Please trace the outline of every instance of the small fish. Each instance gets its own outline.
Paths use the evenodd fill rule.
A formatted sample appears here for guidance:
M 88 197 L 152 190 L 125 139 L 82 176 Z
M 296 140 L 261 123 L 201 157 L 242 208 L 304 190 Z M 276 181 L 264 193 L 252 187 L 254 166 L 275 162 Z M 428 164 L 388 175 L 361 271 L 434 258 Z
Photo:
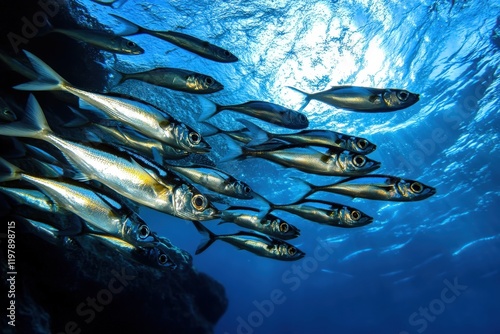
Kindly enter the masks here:
M 238 61 L 238 58 L 229 51 L 205 41 L 186 34 L 172 31 L 157 31 L 146 29 L 124 18 L 114 14 L 109 14 L 127 26 L 130 32 L 125 35 L 133 35 L 143 33 L 145 33 L 171 43 L 186 50 L 194 53 L 204 58 L 223 63 L 229 63 Z
M 231 131 L 226 131 L 219 128 L 214 125 L 211 124 L 206 122 L 200 122 L 203 124 L 207 127 L 207 130 L 203 131 L 202 135 L 205 137 L 213 136 L 219 134 L 223 134 L 235 140 L 243 143 L 246 144 L 250 143 L 253 139 L 250 134 L 250 132 L 246 129 L 237 130 Z
M 208 94 L 217 92 L 222 90 L 224 86 L 216 80 L 210 76 L 188 70 L 177 68 L 158 68 L 144 72 L 126 73 L 117 71 L 121 76 L 119 83 L 122 83 L 127 80 L 132 79 L 138 80 L 177 91 L 181 91 L 194 94 Z
M 50 128 L 40 107 L 34 96 L 30 95 L 27 106 L 25 118 L 21 121 L 0 125 L 0 135 L 31 138 L 43 140 L 58 148 L 67 160 L 79 173 L 75 177 L 82 181 L 91 180 L 96 180 L 125 197 L 135 202 L 156 210 L 170 214 L 181 218 L 202 220 L 213 219 L 218 210 L 197 190 L 171 173 L 164 175 L 159 175 L 150 169 L 145 169 L 145 165 L 140 165 L 137 160 L 144 157 L 137 155 L 133 156 L 117 149 L 105 146 L 92 145 L 70 141 L 57 136 Z
M 375 200 L 395 201 L 400 202 L 418 201 L 428 198 L 436 193 L 436 189 L 417 181 L 386 175 L 377 175 L 368 175 L 348 178 L 333 184 L 320 186 L 314 185 L 303 180 L 295 178 L 309 188 L 309 191 L 302 197 L 305 198 L 316 192 L 321 191 L 329 192 L 337 194 L 349 196 L 353 198 L 363 198 Z
M 74 87 L 61 77 L 40 59 L 29 52 L 25 51 L 35 70 L 39 75 L 38 80 L 16 86 L 15 88 L 21 90 L 47 91 L 60 90 L 65 91 L 78 97 L 82 107 L 91 109 L 96 108 L 102 111 L 109 117 L 122 122 L 130 126 L 146 136 L 158 140 L 167 144 L 190 152 L 199 153 L 205 153 L 210 151 L 210 146 L 202 139 L 201 135 L 184 124 L 177 121 L 172 117 L 163 112 L 148 105 L 140 104 L 137 102 L 89 92 Z
M 42 178 L 25 172 L 0 157 L 0 166 L 8 170 L 5 174 L 0 174 L 0 181 L 4 181 L 20 180 L 28 182 L 38 188 L 45 194 L 46 194 L 55 205 L 75 214 L 91 225 L 93 227 L 133 244 L 138 245 L 150 236 L 150 230 L 146 223 L 138 216 L 124 210 L 117 202 L 89 187 L 81 183 L 77 184 L 67 181 Z
M 153 267 L 163 268 L 176 269 L 177 265 L 172 261 L 168 255 L 164 245 L 157 243 L 153 245 L 140 246 L 136 246 L 113 236 L 89 233 L 84 237 L 97 239 L 107 245 L 119 251 L 126 256 L 142 264 L 149 265 Z
M 113 127 L 101 125 L 93 122 L 92 126 L 96 128 L 99 133 L 98 136 L 108 143 L 115 145 L 125 145 L 156 160 L 155 153 L 158 153 L 162 160 L 157 162 L 162 163 L 163 159 L 176 160 L 184 158 L 188 156 L 189 152 L 165 144 L 157 140 L 142 136 L 136 131 L 123 127 Z M 93 128 L 87 128 L 86 133 L 90 136 L 96 133 Z
M 5 101 L 4 99 L 0 97 L 0 121 L 3 122 L 12 122 L 17 120 L 17 116 L 16 115 L 10 107 Z
M 250 229 L 274 237 L 284 240 L 294 239 L 300 235 L 300 229 L 273 215 L 268 213 L 263 216 L 259 214 L 259 210 L 253 208 L 239 207 L 230 207 L 221 211 L 221 217 L 222 221 L 218 224 L 233 223 L 241 227 Z
M 310 94 L 292 87 L 290 88 L 302 94 L 306 95 L 306 100 L 299 110 L 300 111 L 305 108 L 310 101 L 314 99 L 338 108 L 354 111 L 363 112 L 386 112 L 399 110 L 409 107 L 419 101 L 419 95 L 406 90 L 396 89 L 384 89 L 353 86 L 335 86 L 325 91 Z
M 120 252 L 127 257 L 140 263 L 149 265 L 153 267 L 175 269 L 177 266 L 168 256 L 164 245 L 160 242 L 139 247 L 131 244 L 119 238 L 110 235 L 91 233 L 87 233 L 70 237 L 65 236 L 63 232 L 49 224 L 20 216 L 18 220 L 28 224 L 31 233 L 56 246 L 64 246 L 70 248 L 81 247 L 80 244 L 95 240 L 97 240 L 110 247 Z
M 196 251 L 195 254 L 199 254 L 208 248 L 211 244 L 217 240 L 222 240 L 240 249 L 244 249 L 257 255 L 284 261 L 294 261 L 303 258 L 305 254 L 294 246 L 287 243 L 279 239 L 254 233 L 241 231 L 237 233 L 228 235 L 217 235 L 209 230 L 198 221 L 193 221 L 196 228 L 200 233 L 208 237 L 208 240 L 201 242 Z
M 309 122 L 306 116 L 301 113 L 279 105 L 268 102 L 260 101 L 250 101 L 242 104 L 221 106 L 203 97 L 198 97 L 202 108 L 202 112 L 199 118 L 199 121 L 203 121 L 215 115 L 224 110 L 230 110 L 253 117 L 260 119 L 269 123 L 292 129 L 304 129 L 308 127 Z
M 175 172 L 180 174 L 189 179 L 193 182 L 220 194 L 240 199 L 250 199 L 254 198 L 252 189 L 245 183 L 235 178 L 222 170 L 209 166 L 201 165 L 181 166 L 177 166 L 169 164 L 167 168 Z
M 369 216 L 357 209 L 345 205 L 317 200 L 302 200 L 291 204 L 281 205 L 270 203 L 269 202 L 271 210 L 282 210 L 299 216 L 305 219 L 322 224 L 339 227 L 348 228 L 359 227 L 364 226 L 373 222 L 373 218 Z M 328 209 L 323 209 L 316 206 L 308 205 L 309 204 L 325 204 Z
M 269 147 L 262 146 L 256 147 L 241 147 L 229 140 L 228 145 L 229 152 L 223 161 L 238 159 L 244 159 L 248 156 L 262 158 L 281 165 L 287 168 L 294 168 L 303 172 L 321 175 L 336 176 L 350 176 L 363 175 L 372 172 L 380 167 L 380 163 L 362 155 L 347 151 L 330 151 L 325 154 L 308 147 L 298 147 L 294 145 L 275 143 L 270 143 Z
M 247 146 L 251 146 L 257 145 L 273 139 L 282 140 L 292 144 L 316 146 L 320 146 L 330 148 L 346 150 L 365 155 L 375 151 L 376 145 L 363 138 L 348 135 L 328 130 L 304 130 L 297 133 L 289 134 L 276 134 L 267 132 L 251 122 L 243 119 L 239 120 L 251 133 L 254 139 Z
M 58 212 L 58 206 L 53 202 L 45 195 L 39 190 L 19 188 L 7 187 L 0 186 L 0 192 L 4 193 L 16 201 L 20 205 L 26 205 L 34 208 L 41 211 L 47 212 L 54 213 Z
M 145 52 L 143 49 L 134 42 L 121 36 L 115 35 L 109 32 L 93 30 L 71 29 L 66 29 L 54 28 L 47 20 L 47 30 L 43 33 L 57 33 L 62 34 L 75 40 L 80 42 L 84 42 L 103 50 L 118 54 L 131 55 L 139 55 Z

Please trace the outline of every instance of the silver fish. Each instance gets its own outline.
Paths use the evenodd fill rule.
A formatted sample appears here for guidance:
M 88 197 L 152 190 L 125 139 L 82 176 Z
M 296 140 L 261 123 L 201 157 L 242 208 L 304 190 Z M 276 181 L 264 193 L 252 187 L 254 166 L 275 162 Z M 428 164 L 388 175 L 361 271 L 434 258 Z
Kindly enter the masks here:
M 133 130 L 128 129 L 124 127 L 113 127 L 101 125 L 93 122 L 92 126 L 98 129 L 96 131 L 101 133 L 97 135 L 108 143 L 119 145 L 125 145 L 135 150 L 152 158 L 155 158 L 155 151 L 162 159 L 175 160 L 184 158 L 189 155 L 189 152 L 173 147 L 151 138 L 145 137 Z M 89 134 L 96 134 L 92 128 L 87 128 L 86 131 Z
M 35 186 L 48 196 L 55 205 L 75 214 L 94 227 L 107 233 L 113 236 L 121 238 L 130 243 L 137 245 L 145 241 L 150 235 L 150 230 L 146 223 L 136 215 L 129 214 L 128 210 L 123 212 L 116 209 L 113 205 L 118 206 L 120 205 L 108 197 L 81 183 L 77 184 L 70 182 L 38 177 L 26 172 L 11 164 L 2 158 L 0 158 L 0 165 L 8 170 L 8 173 L 0 177 L 0 181 L 23 180 Z
M 48 32 L 63 34 L 77 41 L 85 42 L 98 48 L 107 51 L 118 54 L 131 55 L 139 55 L 144 53 L 144 50 L 134 42 L 123 37 L 107 32 L 92 30 L 75 30 L 69 29 L 51 28 Z
M 307 197 L 318 191 L 322 191 L 349 196 L 353 198 L 363 198 L 375 200 L 395 201 L 400 202 L 418 201 L 428 198 L 436 193 L 436 189 L 414 180 L 404 179 L 398 177 L 386 175 L 375 175 L 370 175 L 348 178 L 333 184 L 320 186 L 312 184 L 300 179 L 296 179 L 305 185 L 310 189 L 303 197 Z
M 330 151 L 325 154 L 311 148 L 305 147 L 298 147 L 294 145 L 285 145 L 278 143 L 270 143 L 268 148 L 264 146 L 254 147 L 241 147 L 229 140 L 228 144 L 229 154 L 222 160 L 225 161 L 235 159 L 243 159 L 249 156 L 261 158 L 274 162 L 288 168 L 295 168 L 303 172 L 321 175 L 336 176 L 353 176 L 366 174 L 372 172 L 380 167 L 380 163 L 370 159 L 366 156 L 347 151 Z
M 0 135 L 34 138 L 46 141 L 58 148 L 69 162 L 80 172 L 79 178 L 83 180 L 92 179 L 100 182 L 128 199 L 151 208 L 185 219 L 195 219 L 202 220 L 213 219 L 218 211 L 207 199 L 195 189 L 172 174 L 163 177 L 150 170 L 146 170 L 131 156 L 112 148 L 100 149 L 86 144 L 69 141 L 57 136 L 50 128 L 38 103 L 34 97 L 30 95 L 27 106 L 26 114 L 24 122 L 15 122 L 0 126 Z
M 294 239 L 300 235 L 300 229 L 273 215 L 268 213 L 263 216 L 259 214 L 259 210 L 253 208 L 239 207 L 230 207 L 221 211 L 221 217 L 222 221 L 218 224 L 233 223 L 244 228 L 247 228 L 274 237 L 284 240 Z
M 0 191 L 15 200 L 18 204 L 22 205 L 26 205 L 42 211 L 53 213 L 59 212 L 57 205 L 53 202 L 48 197 L 38 190 L 31 189 L 17 188 L 6 187 L 0 186 Z
M 236 130 L 230 131 L 226 131 L 219 128 L 214 125 L 207 122 L 200 122 L 208 128 L 201 134 L 205 137 L 213 136 L 219 134 L 223 134 L 235 140 L 246 144 L 250 143 L 253 139 L 250 133 L 247 129 Z
M 335 86 L 325 91 L 310 94 L 292 87 L 290 88 L 302 94 L 306 95 L 306 100 L 299 110 L 304 109 L 310 101 L 314 99 L 335 107 L 348 110 L 362 112 L 386 112 L 400 110 L 411 106 L 419 101 L 419 95 L 405 90 L 388 88 L 384 89 L 353 86 Z
M 205 41 L 189 35 L 171 31 L 156 31 L 147 29 L 136 24 L 124 18 L 114 14 L 109 14 L 124 24 L 129 31 L 126 35 L 131 35 L 145 33 L 171 43 L 186 50 L 194 53 L 204 58 L 223 63 L 229 63 L 238 61 L 238 58 L 229 51 Z
M 209 166 L 201 165 L 177 166 L 169 164 L 167 168 L 176 172 L 191 180 L 193 182 L 220 194 L 241 199 L 250 199 L 254 198 L 252 189 L 245 183 L 235 178 L 222 170 Z
M 299 216 L 305 219 L 322 224 L 339 227 L 348 228 L 359 227 L 370 224 L 374 219 L 357 209 L 345 205 L 317 200 L 303 200 L 292 204 L 281 205 L 270 203 L 271 210 L 282 210 Z M 326 204 L 328 208 L 326 209 L 321 208 L 308 204 Z
M 264 121 L 290 129 L 304 129 L 308 127 L 309 122 L 306 116 L 301 113 L 279 105 L 268 102 L 260 101 L 249 101 L 245 103 L 236 105 L 219 105 L 203 97 L 198 97 L 202 108 L 202 112 L 199 118 L 199 121 L 203 121 L 215 115 L 224 110 L 230 110 L 260 119 Z
M 29 52 L 25 51 L 35 70 L 40 76 L 38 80 L 16 86 L 16 89 L 24 90 L 45 91 L 62 90 L 79 97 L 84 108 L 87 104 L 102 111 L 108 116 L 130 126 L 146 136 L 156 139 L 167 144 L 190 152 L 201 153 L 205 153 L 209 151 L 210 147 L 197 132 L 191 129 L 187 125 L 178 122 L 170 116 L 150 106 L 127 100 L 89 92 L 74 87 L 61 77 L 46 64 L 41 60 Z
M 294 246 L 289 244 L 282 240 L 254 233 L 241 231 L 237 233 L 228 235 L 216 235 L 209 230 L 198 221 L 193 221 L 194 225 L 200 233 L 207 236 L 208 240 L 200 244 L 197 249 L 195 254 L 199 254 L 208 248 L 211 244 L 217 240 L 222 240 L 240 249 L 244 249 L 257 255 L 284 261 L 293 261 L 298 260 L 305 256 L 305 254 Z
M 376 145 L 364 138 L 352 136 L 328 130 L 304 130 L 297 133 L 281 134 L 269 133 L 251 122 L 243 119 L 238 120 L 250 131 L 253 138 L 251 142 L 248 143 L 248 146 L 256 145 L 275 139 L 282 140 L 292 144 L 316 146 L 338 149 L 347 150 L 352 152 L 366 155 L 372 152 L 376 149 Z
M 144 72 L 128 73 L 118 72 L 121 76 L 119 84 L 127 80 L 132 79 L 143 81 L 152 84 L 174 90 L 195 94 L 208 94 L 217 92 L 222 90 L 224 86 L 212 77 L 207 75 L 179 68 L 158 68 Z

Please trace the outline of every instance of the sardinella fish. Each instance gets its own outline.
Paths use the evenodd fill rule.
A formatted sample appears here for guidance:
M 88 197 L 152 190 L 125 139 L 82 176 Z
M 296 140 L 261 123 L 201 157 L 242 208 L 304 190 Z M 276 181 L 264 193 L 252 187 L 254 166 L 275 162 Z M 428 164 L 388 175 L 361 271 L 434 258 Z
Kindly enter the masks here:
M 308 104 L 313 99 L 338 108 L 354 111 L 363 112 L 388 112 L 403 109 L 411 106 L 419 101 L 419 95 L 406 90 L 390 88 L 386 89 L 352 86 L 335 86 L 327 90 L 316 93 L 309 94 L 295 88 L 288 87 L 302 94 L 306 95 L 306 100 L 299 110 L 304 109 Z
M 57 148 L 79 173 L 76 178 L 83 181 L 92 179 L 100 182 L 128 199 L 153 209 L 186 219 L 192 219 L 205 220 L 214 218 L 218 210 L 212 206 L 208 199 L 197 190 L 171 173 L 167 175 L 159 175 L 139 164 L 136 159 L 125 153 L 107 146 L 92 145 L 66 140 L 58 136 L 51 130 L 39 105 L 35 98 L 30 94 L 24 120 L 0 126 L 0 135 L 31 138 L 44 140 Z
M 196 254 L 199 254 L 206 250 L 211 244 L 217 240 L 222 240 L 240 249 L 246 250 L 260 256 L 285 261 L 294 261 L 303 258 L 305 254 L 294 246 L 282 240 L 260 234 L 249 232 L 240 231 L 239 233 L 224 235 L 217 235 L 209 230 L 198 221 L 193 221 L 196 228 L 200 233 L 208 237 L 208 239 L 200 244 L 196 250 Z
M 126 208 L 107 196 L 84 184 L 67 180 L 59 180 L 35 176 L 20 169 L 2 158 L 0 158 L 0 167 L 6 169 L 6 173 L 0 173 L 0 182 L 16 180 L 26 181 L 39 189 L 50 198 L 50 199 L 56 206 L 73 213 L 80 217 L 93 227 L 108 234 L 122 239 L 135 245 L 150 242 L 146 240 L 150 235 L 150 230 L 146 223 L 138 216 L 132 214 L 130 209 Z
M 128 31 L 124 35 L 132 35 L 144 33 L 153 36 L 171 43 L 186 50 L 194 53 L 204 58 L 223 63 L 229 63 L 238 61 L 238 58 L 229 51 L 208 42 L 186 34 L 172 31 L 160 31 L 150 30 L 140 26 L 124 18 L 114 14 L 109 14 L 127 26 Z
M 25 51 L 35 70 L 39 74 L 39 79 L 34 81 L 16 86 L 15 88 L 21 90 L 45 91 L 60 90 L 64 91 L 79 97 L 82 108 L 98 109 L 103 112 L 109 117 L 115 119 L 128 125 L 147 136 L 183 150 L 198 153 L 205 153 L 210 150 L 210 146 L 202 139 L 201 135 L 186 125 L 177 121 L 172 117 L 163 112 L 150 106 L 144 105 L 133 101 L 85 91 L 77 88 L 73 86 L 60 76 L 40 59 L 29 52 Z

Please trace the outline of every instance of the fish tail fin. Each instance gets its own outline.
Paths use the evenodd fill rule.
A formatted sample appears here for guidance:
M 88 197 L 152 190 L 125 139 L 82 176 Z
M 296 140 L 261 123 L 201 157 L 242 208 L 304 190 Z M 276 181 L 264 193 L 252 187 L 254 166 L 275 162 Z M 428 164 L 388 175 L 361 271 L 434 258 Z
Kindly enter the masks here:
M 24 118 L 20 121 L 13 122 L 0 126 L 0 135 L 18 137 L 34 138 L 43 140 L 47 133 L 52 132 L 47 122 L 40 106 L 34 96 L 30 94 L 27 104 Z
M 145 29 L 137 24 L 132 22 L 131 21 L 124 18 L 115 14 L 110 13 L 110 15 L 117 19 L 119 21 L 125 26 L 124 30 L 121 31 L 117 34 L 123 36 L 128 36 L 132 35 L 139 34 L 145 31 Z
M 192 221 L 198 231 L 199 232 L 203 235 L 209 238 L 200 242 L 195 253 L 197 255 L 201 253 L 207 249 L 209 247 L 217 240 L 217 235 L 216 235 L 212 232 L 209 230 L 198 221 Z
M 24 52 L 30 61 L 34 69 L 38 76 L 37 80 L 15 86 L 14 88 L 20 90 L 41 91 L 64 90 L 64 86 L 70 84 L 57 73 L 48 65 L 40 59 L 28 51 L 24 50 Z
M 219 162 L 226 162 L 234 160 L 242 160 L 245 158 L 245 154 L 242 147 L 232 139 L 229 139 L 227 142 L 228 146 L 228 150 L 227 154 L 223 157 L 221 158 Z
M 19 168 L 1 157 L 0 158 L 0 182 L 5 182 L 15 180 L 19 180 L 22 176 L 23 171 Z
M 206 129 L 202 131 L 201 135 L 203 136 L 201 137 L 208 137 L 213 136 L 220 133 L 223 133 L 223 131 L 219 128 L 207 122 L 201 122 L 206 128 Z
M 311 94 L 305 92 L 296 88 L 290 86 L 286 86 L 289 88 L 301 94 L 306 96 L 305 99 L 304 103 L 302 105 L 297 111 L 297 112 L 301 112 L 309 103 L 311 99 Z
M 244 119 L 238 119 L 238 121 L 244 125 L 251 133 L 253 138 L 252 139 L 247 145 L 248 146 L 255 146 L 263 143 L 271 139 L 271 135 L 260 127 L 249 121 Z
M 202 111 L 198 119 L 199 123 L 200 122 L 204 121 L 220 112 L 221 110 L 217 104 L 203 97 L 199 96 L 197 96 L 200 103 L 201 109 Z
M 296 181 L 297 181 L 307 188 L 307 190 L 305 194 L 301 196 L 301 198 L 297 201 L 300 201 L 306 198 L 314 193 L 318 187 L 315 185 L 309 182 L 299 178 L 295 177 L 290 177 L 293 179 Z

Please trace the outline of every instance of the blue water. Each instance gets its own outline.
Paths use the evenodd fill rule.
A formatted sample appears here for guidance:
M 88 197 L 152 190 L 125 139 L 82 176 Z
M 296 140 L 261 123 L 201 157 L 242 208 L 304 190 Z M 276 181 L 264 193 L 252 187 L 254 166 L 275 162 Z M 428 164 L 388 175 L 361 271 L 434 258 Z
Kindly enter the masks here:
M 407 109 L 387 114 L 359 114 L 338 110 L 313 100 L 304 111 L 310 120 L 310 128 L 329 129 L 365 137 L 379 146 L 370 157 L 383 163 L 379 172 L 418 180 L 437 188 L 437 194 L 423 202 L 407 203 L 375 202 L 320 193 L 317 197 L 354 206 L 376 218 L 370 226 L 347 230 L 318 225 L 280 211 L 280 216 L 301 229 L 302 233 L 293 243 L 308 254 L 303 260 L 290 263 L 261 258 L 219 241 L 193 260 L 197 269 L 211 275 L 225 286 L 230 306 L 216 328 L 216 333 L 499 333 L 500 285 L 499 156 L 500 54 L 500 41 L 491 37 L 500 11 L 500 2 L 491 1 L 338 1 L 250 0 L 229 2 L 214 0 L 182 1 L 128 1 L 119 9 L 113 9 L 90 2 L 82 2 L 99 21 L 117 30 L 120 25 L 106 13 L 114 12 L 152 29 L 175 30 L 199 37 L 226 48 L 239 57 L 239 63 L 222 64 L 201 58 L 147 35 L 130 37 L 146 49 L 145 55 L 108 57 L 106 63 L 124 71 L 141 70 L 160 66 L 181 67 L 211 75 L 224 84 L 226 89 L 209 97 L 220 104 L 233 104 L 255 99 L 269 101 L 297 109 L 302 104 L 302 96 L 285 87 L 290 85 L 312 93 L 343 84 L 377 87 L 404 88 L 420 94 L 420 102 Z M 318 184 L 327 184 L 337 179 L 309 175 L 279 167 L 263 160 L 222 163 L 219 167 L 235 175 L 275 202 L 286 203 L 298 198 L 305 189 L 289 177 L 299 177 Z M 180 119 L 198 128 L 199 103 L 194 97 L 130 80 L 115 91 L 132 93 L 158 104 Z M 193 253 L 202 238 L 190 223 L 148 210 L 141 213 L 154 230 L 167 237 L 178 246 Z M 234 120 L 242 116 L 224 111 L 210 121 L 226 130 L 240 127 Z M 222 136 L 207 139 L 214 148 L 210 156 L 216 161 L 228 152 Z M 238 227 L 208 222 L 207 226 L 218 234 L 237 231 Z M 263 125 L 266 130 L 289 132 Z M 89 20 L 79 17 L 83 25 Z

